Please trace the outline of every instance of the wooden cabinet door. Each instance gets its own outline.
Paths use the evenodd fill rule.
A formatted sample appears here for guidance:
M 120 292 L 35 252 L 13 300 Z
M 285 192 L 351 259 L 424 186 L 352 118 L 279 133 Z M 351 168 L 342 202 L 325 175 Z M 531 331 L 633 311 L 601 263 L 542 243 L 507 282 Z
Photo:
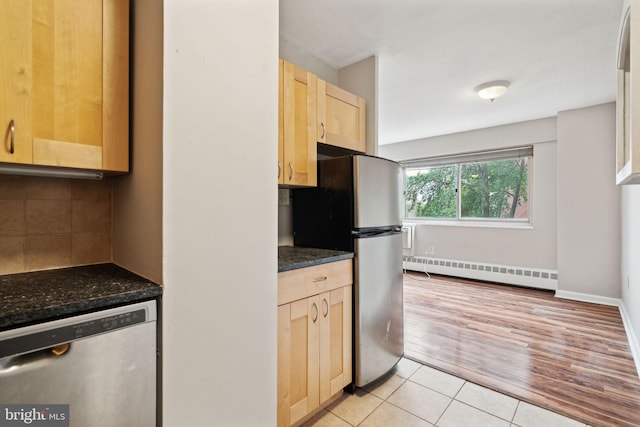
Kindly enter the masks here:
M 326 87 L 327 83 L 323 80 L 318 78 L 317 81 L 317 111 L 316 116 L 317 128 L 317 132 L 316 141 L 322 143 L 327 143 L 326 116 Z
M 283 127 L 284 123 L 284 104 L 283 99 L 284 61 L 279 58 L 279 68 L 278 91 L 279 96 L 278 109 L 278 184 L 284 184 L 284 131 Z
M 128 89 L 129 1 L 121 0 L 33 0 L 33 163 L 43 165 L 122 171 L 128 171 Z
M 316 174 L 317 150 L 316 146 L 317 124 L 317 77 L 311 73 L 286 61 L 283 61 L 283 78 L 282 101 L 283 163 L 282 167 L 283 177 L 283 183 L 288 185 L 311 186 L 316 186 L 317 178 Z
M 324 402 L 340 391 L 352 381 L 352 286 L 345 286 L 319 295 L 320 304 L 320 403 Z
M 277 422 L 278 426 L 289 426 L 298 421 L 319 406 L 319 322 L 320 318 L 319 297 L 316 296 L 278 306 L 278 395 Z
M 31 47 L 32 41 L 32 6 L 30 1 L 24 0 L 14 0 L 2 2 L 2 11 L 0 15 L 0 131 L 2 137 L 2 144 L 0 148 L 0 162 L 23 163 L 30 164 L 32 160 L 31 141 L 31 85 L 32 63 Z
M 340 88 L 327 82 L 324 99 L 325 108 L 324 117 L 326 132 L 325 141 L 328 144 L 361 152 L 366 152 L 366 117 L 365 100 Z

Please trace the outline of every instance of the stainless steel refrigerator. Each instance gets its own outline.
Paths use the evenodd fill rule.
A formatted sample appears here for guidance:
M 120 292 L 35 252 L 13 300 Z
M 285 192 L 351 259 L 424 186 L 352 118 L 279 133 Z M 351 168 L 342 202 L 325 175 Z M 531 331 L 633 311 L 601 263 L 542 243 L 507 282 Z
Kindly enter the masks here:
M 318 161 L 318 188 L 300 189 L 293 192 L 293 211 L 294 245 L 299 246 L 354 251 L 354 346 L 353 385 L 361 387 L 377 379 L 393 368 L 402 356 L 404 347 L 403 316 L 401 211 L 401 167 L 393 161 L 366 155 L 352 155 Z

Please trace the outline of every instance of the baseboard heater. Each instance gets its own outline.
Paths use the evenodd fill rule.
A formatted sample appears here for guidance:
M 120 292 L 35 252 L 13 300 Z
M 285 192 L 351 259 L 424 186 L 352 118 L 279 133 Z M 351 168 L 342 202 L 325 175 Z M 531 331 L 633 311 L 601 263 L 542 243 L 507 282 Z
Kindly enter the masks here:
M 404 268 L 411 271 L 424 272 L 502 283 L 551 290 L 557 290 L 558 274 L 556 270 L 520 267 L 496 264 L 475 262 L 419 256 L 404 256 Z

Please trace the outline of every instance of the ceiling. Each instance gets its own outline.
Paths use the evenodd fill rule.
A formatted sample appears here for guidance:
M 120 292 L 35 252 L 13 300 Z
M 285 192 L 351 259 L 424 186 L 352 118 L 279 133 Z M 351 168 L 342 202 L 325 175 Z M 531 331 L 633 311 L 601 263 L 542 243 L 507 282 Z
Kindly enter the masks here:
M 553 116 L 559 111 L 615 101 L 617 40 L 623 0 L 459 0 L 362 0 L 280 0 L 280 37 L 337 70 L 373 55 L 378 56 L 378 143 L 386 144 Z M 493 102 L 479 98 L 473 90 L 478 84 L 493 80 L 509 80 L 511 85 L 507 93 Z

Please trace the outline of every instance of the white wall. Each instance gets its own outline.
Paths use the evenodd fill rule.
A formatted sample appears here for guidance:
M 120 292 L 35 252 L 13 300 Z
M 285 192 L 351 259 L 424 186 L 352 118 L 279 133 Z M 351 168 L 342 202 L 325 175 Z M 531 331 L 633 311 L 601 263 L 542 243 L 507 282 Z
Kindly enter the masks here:
M 433 246 L 433 257 L 555 270 L 556 266 L 556 122 L 555 118 L 543 119 L 400 143 L 379 146 L 379 155 L 398 161 L 408 159 L 532 144 L 534 148 L 532 181 L 530 185 L 533 222 L 533 229 L 520 229 L 430 225 L 415 225 L 415 255 L 424 255 L 428 247 Z
M 558 289 L 563 292 L 588 294 L 611 298 L 620 298 L 620 190 L 615 184 L 615 103 L 610 103 L 580 109 L 560 112 L 558 118 Z
M 637 350 L 640 339 L 640 264 L 640 256 L 640 185 L 626 185 L 621 187 L 621 292 L 624 310 L 630 325 L 630 337 Z M 622 18 L 630 4 L 630 0 L 624 0 L 621 19 L 621 27 L 623 22 Z
M 627 185 L 622 187 L 621 192 L 621 261 L 622 271 L 621 284 L 623 305 L 632 329 L 632 339 L 637 343 L 640 338 L 640 297 L 640 254 L 640 185 Z
M 274 426 L 276 418 L 277 275 L 276 194 L 277 184 L 273 166 L 277 161 L 277 110 L 278 2 L 274 0 L 165 0 L 164 91 L 164 222 L 164 307 L 163 328 L 164 350 L 164 426 Z
M 163 9 L 158 4 L 158 0 L 134 0 L 132 10 L 133 24 L 131 30 L 133 60 L 130 65 L 132 69 L 131 94 L 133 102 L 132 109 L 131 174 L 114 178 L 113 205 L 113 259 L 115 263 L 162 285 L 162 134 L 163 70 Z

